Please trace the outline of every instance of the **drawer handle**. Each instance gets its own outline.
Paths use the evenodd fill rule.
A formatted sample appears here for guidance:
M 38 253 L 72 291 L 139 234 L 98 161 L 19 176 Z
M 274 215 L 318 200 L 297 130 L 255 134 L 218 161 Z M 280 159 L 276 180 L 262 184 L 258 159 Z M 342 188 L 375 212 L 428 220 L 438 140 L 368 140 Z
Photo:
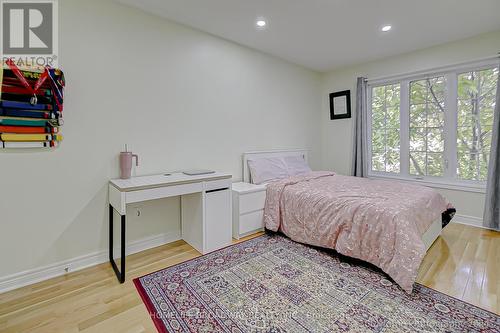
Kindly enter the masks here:
M 222 191 L 229 190 L 229 188 L 227 187 L 224 188 L 216 189 L 206 191 L 206 193 L 210 193 Z

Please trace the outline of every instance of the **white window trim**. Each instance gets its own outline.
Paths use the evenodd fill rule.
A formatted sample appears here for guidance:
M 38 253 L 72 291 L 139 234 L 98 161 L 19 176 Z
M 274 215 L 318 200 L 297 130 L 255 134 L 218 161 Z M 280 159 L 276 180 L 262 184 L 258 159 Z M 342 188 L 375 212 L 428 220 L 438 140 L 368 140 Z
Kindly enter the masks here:
M 368 178 L 397 180 L 442 189 L 458 190 L 479 193 L 486 193 L 486 182 L 482 181 L 462 180 L 455 178 L 456 158 L 449 158 L 456 155 L 457 104 L 457 93 L 456 89 L 458 74 L 470 71 L 479 71 L 499 66 L 499 59 L 489 59 L 482 61 L 446 67 L 416 74 L 410 74 L 406 77 L 401 77 L 368 81 L 367 92 L 367 107 L 368 115 L 367 119 L 368 161 Z M 443 177 L 421 176 L 414 177 L 409 174 L 408 148 L 409 134 L 409 82 L 430 78 L 445 75 L 448 92 L 446 95 L 445 130 L 445 171 Z M 400 174 L 376 171 L 372 171 L 372 91 L 374 87 L 383 86 L 393 84 L 400 84 L 400 163 Z
M 467 192 L 480 193 L 486 193 L 486 182 L 468 181 L 456 181 L 450 182 L 443 179 L 429 179 L 432 177 L 427 177 L 424 179 L 419 179 L 407 177 L 386 173 L 381 173 L 373 172 L 367 177 L 371 179 L 394 180 L 401 181 L 413 184 L 426 186 L 439 189 L 458 190 Z
M 409 80 L 405 80 L 401 82 L 400 89 L 400 174 L 404 175 L 409 174 L 410 163 L 409 152 L 409 139 L 410 133 L 409 129 L 410 121 L 409 112 L 401 112 L 401 110 L 409 110 L 410 106 L 409 99 Z M 371 143 L 368 144 L 371 146 Z

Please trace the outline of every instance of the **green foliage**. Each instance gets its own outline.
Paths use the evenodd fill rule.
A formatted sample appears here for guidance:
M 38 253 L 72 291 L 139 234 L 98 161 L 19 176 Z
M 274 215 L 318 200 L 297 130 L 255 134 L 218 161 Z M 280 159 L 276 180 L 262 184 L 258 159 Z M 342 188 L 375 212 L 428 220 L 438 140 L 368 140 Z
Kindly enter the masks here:
M 443 160 L 444 156 L 444 111 L 445 89 L 446 86 L 445 77 L 438 77 L 410 82 L 410 174 L 421 176 L 442 176 L 444 172 L 444 164 Z
M 458 167 L 457 171 L 460 179 L 471 180 L 486 180 L 491 143 L 492 127 L 495 104 L 497 77 L 498 79 L 498 69 L 489 69 L 487 70 L 463 73 L 458 76 L 458 116 L 457 139 L 457 157 Z
M 498 68 L 462 73 L 457 78 L 457 169 L 458 178 L 466 180 L 486 180 L 495 106 Z M 443 176 L 445 169 L 445 138 L 444 134 L 445 118 L 446 81 L 444 76 L 440 76 L 411 82 L 409 94 L 410 101 L 409 120 L 409 146 L 410 174 L 422 176 Z M 400 173 L 400 84 L 374 87 L 372 91 L 372 162 L 373 170 Z
M 400 133 L 400 84 L 386 86 L 374 87 L 372 91 L 372 166 L 373 170 L 385 172 L 394 172 L 398 173 L 400 170 Z

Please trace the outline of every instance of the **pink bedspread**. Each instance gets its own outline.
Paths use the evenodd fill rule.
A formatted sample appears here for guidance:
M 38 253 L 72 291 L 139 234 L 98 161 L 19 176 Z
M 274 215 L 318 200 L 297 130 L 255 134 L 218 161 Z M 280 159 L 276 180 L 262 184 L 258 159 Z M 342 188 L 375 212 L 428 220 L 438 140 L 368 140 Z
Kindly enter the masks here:
M 449 206 L 448 202 L 438 193 L 430 188 L 393 181 L 384 181 L 337 175 L 330 172 L 313 172 L 305 175 L 297 176 L 270 183 L 267 187 L 267 192 L 264 219 L 266 228 L 273 231 L 281 231 L 294 241 L 322 247 L 331 248 L 344 255 L 360 259 L 375 265 L 385 272 L 407 292 L 411 294 L 418 269 L 426 252 L 422 237 L 427 229 Z

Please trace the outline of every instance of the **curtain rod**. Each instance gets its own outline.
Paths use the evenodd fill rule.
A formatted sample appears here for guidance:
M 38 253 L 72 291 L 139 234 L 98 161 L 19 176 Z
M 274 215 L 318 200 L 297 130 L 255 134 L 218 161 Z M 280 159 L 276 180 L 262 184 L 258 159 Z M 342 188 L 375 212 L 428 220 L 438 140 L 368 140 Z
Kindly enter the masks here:
M 429 74 L 433 72 L 441 71 L 445 71 L 448 69 L 453 69 L 454 67 L 465 66 L 471 64 L 488 61 L 489 60 L 500 59 L 500 51 L 498 54 L 473 60 L 451 64 L 452 65 L 448 65 L 421 70 L 410 72 L 396 74 L 382 77 L 378 77 L 369 79 L 365 79 L 366 82 L 385 81 L 408 77 L 413 76 Z

